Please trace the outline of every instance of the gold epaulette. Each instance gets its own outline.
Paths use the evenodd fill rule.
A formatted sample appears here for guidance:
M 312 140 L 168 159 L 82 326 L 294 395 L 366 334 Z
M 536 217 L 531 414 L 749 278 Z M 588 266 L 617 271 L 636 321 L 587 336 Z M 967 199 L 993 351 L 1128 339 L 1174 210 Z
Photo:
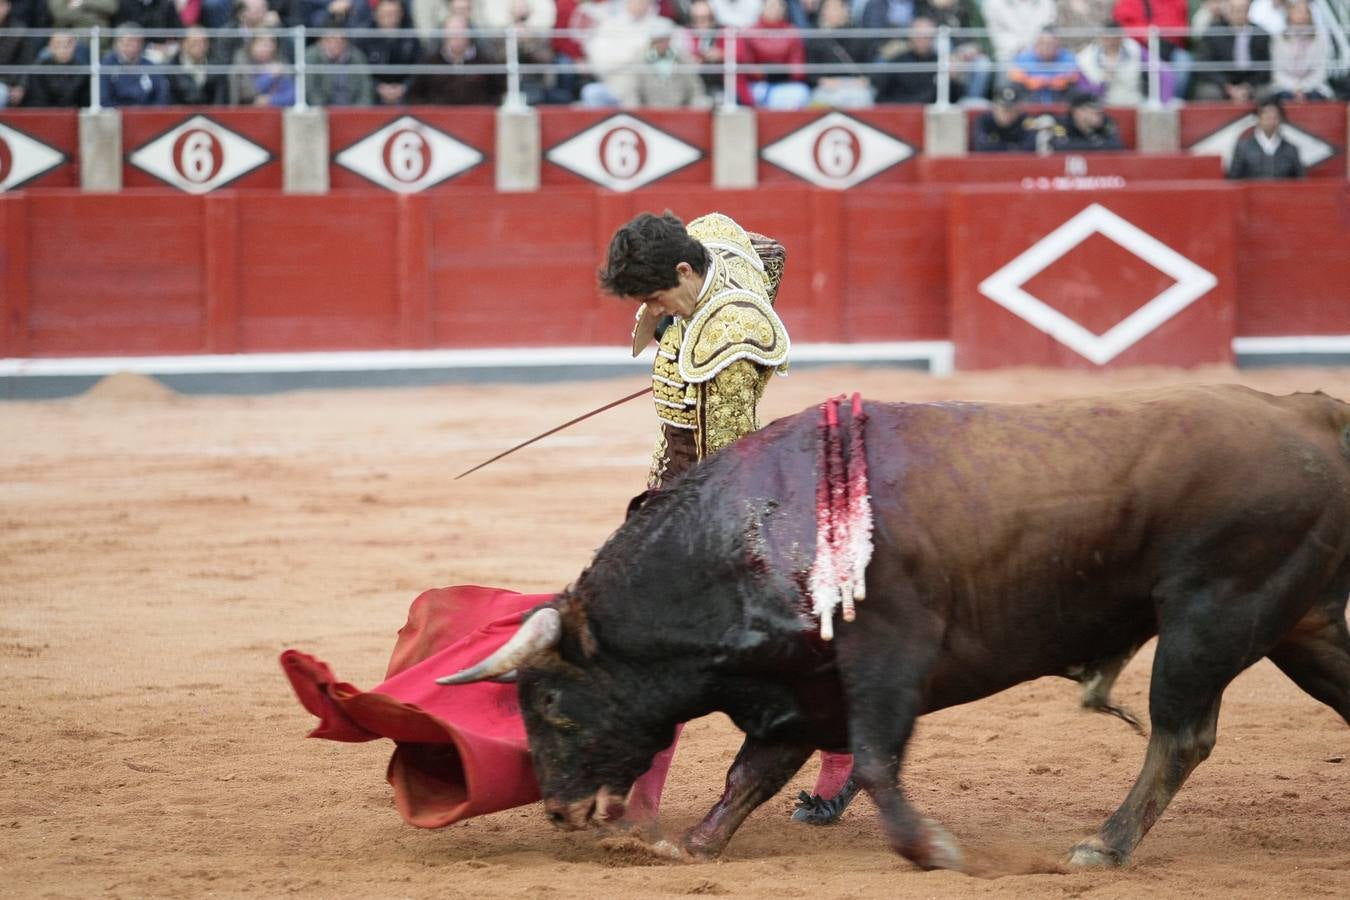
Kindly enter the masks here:
M 781 366 L 787 360 L 790 344 L 787 332 L 782 322 L 762 295 L 749 290 L 729 289 L 709 299 L 693 316 L 686 327 L 679 355 L 679 376 L 686 383 L 700 383 L 713 378 L 728 365 L 740 359 L 747 359 L 770 368 Z

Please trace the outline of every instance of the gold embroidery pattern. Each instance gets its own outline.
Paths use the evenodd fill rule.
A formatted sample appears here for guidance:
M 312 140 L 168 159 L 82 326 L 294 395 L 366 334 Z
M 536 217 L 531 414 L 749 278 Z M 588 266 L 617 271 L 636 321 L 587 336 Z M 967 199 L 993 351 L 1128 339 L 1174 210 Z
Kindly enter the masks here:
M 685 323 L 677 318 L 666 330 L 658 346 L 658 351 L 653 364 L 653 394 L 658 418 L 677 427 L 689 429 L 696 427 L 696 408 L 697 394 L 693 387 L 681 377 L 677 358 L 684 334 Z
M 703 395 L 701 428 L 697 432 L 699 458 L 704 458 L 758 428 L 756 409 L 772 370 L 759 367 L 748 360 L 739 360 L 729 365 L 713 379 L 701 385 Z

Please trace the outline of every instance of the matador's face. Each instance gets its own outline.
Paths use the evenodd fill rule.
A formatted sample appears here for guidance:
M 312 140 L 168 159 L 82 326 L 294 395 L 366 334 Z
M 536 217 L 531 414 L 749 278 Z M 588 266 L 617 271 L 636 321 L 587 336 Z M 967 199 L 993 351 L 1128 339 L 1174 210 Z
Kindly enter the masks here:
M 649 310 L 664 315 L 690 316 L 696 307 L 703 284 L 703 276 L 696 272 L 688 262 L 679 262 L 676 268 L 678 282 L 674 287 L 654 292 L 646 297 L 636 299 L 647 302 Z

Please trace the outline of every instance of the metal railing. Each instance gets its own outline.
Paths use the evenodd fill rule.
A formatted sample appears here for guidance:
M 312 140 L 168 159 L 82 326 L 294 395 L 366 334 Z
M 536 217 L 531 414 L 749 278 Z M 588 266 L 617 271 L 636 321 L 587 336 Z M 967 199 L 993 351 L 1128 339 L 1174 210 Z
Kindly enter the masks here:
M 289 49 L 289 58 L 266 63 L 223 62 L 218 59 L 196 67 L 155 61 L 144 65 L 106 64 L 103 55 L 113 47 L 119 29 L 0 29 L 0 36 L 19 35 L 41 40 L 56 34 L 74 35 L 82 43 L 81 62 L 59 65 L 0 66 L 0 75 L 45 76 L 76 74 L 89 75 L 89 109 L 101 109 L 107 100 L 102 95 L 103 78 L 123 74 L 173 75 L 198 72 L 236 76 L 276 70 L 294 79 L 294 108 L 307 107 L 306 86 L 309 76 L 349 72 L 356 68 L 373 75 L 449 75 L 475 73 L 504 76 L 503 105 L 511 109 L 527 106 L 522 83 L 529 78 L 571 75 L 586 78 L 650 71 L 653 65 L 630 63 L 598 71 L 584 60 L 529 62 L 522 59 L 521 38 L 585 40 L 592 32 L 578 29 L 553 29 L 524 32 L 514 29 L 472 29 L 464 33 L 482 45 L 501 45 L 500 56 L 458 67 L 443 63 L 385 64 L 337 64 L 307 61 L 307 50 L 314 41 L 332 33 L 342 35 L 358 46 L 371 39 L 415 37 L 424 49 L 436 46 L 445 35 L 441 30 L 397 29 L 321 29 L 298 26 L 289 28 L 147 29 L 135 31 L 148 45 L 174 44 L 190 32 L 204 33 L 210 41 L 247 39 L 268 34 Z M 982 53 L 973 59 L 953 51 L 957 46 L 986 45 L 989 30 L 943 27 L 928 35 L 934 40 L 935 59 L 931 62 L 880 61 L 795 65 L 746 62 L 738 58 L 740 42 L 761 34 L 781 37 L 781 31 L 679 29 L 688 40 L 719 38 L 724 56 L 720 63 L 678 63 L 664 70 L 721 79 L 721 102 L 726 108 L 738 105 L 738 85 L 742 77 L 782 75 L 879 77 L 891 74 L 933 74 L 936 106 L 945 107 L 952 104 L 953 82 L 983 70 L 1005 78 L 1014 65 Z M 1146 48 L 1144 105 L 1163 106 L 1162 76 L 1170 68 L 1163 58 L 1163 42 L 1170 38 L 1191 38 L 1190 29 L 1056 29 L 1055 35 L 1072 41 L 1105 37 L 1142 38 Z M 801 29 L 802 40 L 908 41 L 918 34 L 912 29 Z M 1330 75 L 1343 77 L 1350 69 L 1350 47 L 1338 19 L 1330 32 Z M 1190 59 L 1185 68 L 1191 75 L 1234 70 L 1234 61 Z M 1273 72 L 1271 61 L 1252 61 L 1243 71 Z M 1212 27 L 1206 34 L 1236 34 L 1232 28 Z

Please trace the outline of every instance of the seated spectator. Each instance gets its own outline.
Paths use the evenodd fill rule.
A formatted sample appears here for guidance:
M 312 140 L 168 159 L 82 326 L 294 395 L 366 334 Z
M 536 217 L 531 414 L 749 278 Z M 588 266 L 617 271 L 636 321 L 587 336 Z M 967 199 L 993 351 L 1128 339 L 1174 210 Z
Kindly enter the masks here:
M 964 104 L 987 105 L 992 74 L 989 43 L 967 36 L 952 39 L 951 58 L 955 67 L 951 77 L 956 86 L 952 92 L 952 98 L 959 97 Z M 985 23 L 975 0 L 921 0 L 918 6 L 919 16 L 933 22 L 935 26 L 956 29 L 983 28 Z
M 305 60 L 307 67 L 305 78 L 306 99 L 309 104 L 319 106 L 366 106 L 374 104 L 374 81 L 367 68 L 367 60 L 360 50 L 352 46 L 344 33 L 331 20 L 323 27 L 328 28 L 306 52 Z M 316 66 L 341 66 L 337 71 L 315 71 Z
M 507 0 L 472 0 L 470 20 L 474 28 L 505 28 L 512 25 L 528 28 L 532 30 L 548 30 L 554 28 L 557 14 L 557 10 L 554 0 L 519 0 L 519 4 Z M 518 15 L 520 4 L 526 9 L 526 14 L 523 18 Z
M 762 15 L 763 0 L 709 0 L 715 17 L 720 26 L 727 28 L 749 29 L 757 27 Z
M 1269 81 L 1270 37 L 1261 29 L 1250 23 L 1248 18 L 1249 0 L 1226 0 L 1221 16 L 1200 40 L 1197 55 L 1208 62 L 1223 63 L 1228 65 L 1223 70 L 1202 72 L 1196 77 L 1195 98 L 1203 100 L 1252 101 L 1258 90 Z
M 1028 101 L 1040 103 L 1056 103 L 1066 101 L 1069 91 L 1078 83 L 1079 77 L 1076 60 L 1070 52 L 1061 46 L 1057 37 L 1047 29 L 1036 37 L 1033 47 L 1018 54 L 1009 73 L 1009 80 L 1013 86 L 1020 88 Z
M 1015 88 L 1005 87 L 995 96 L 992 106 L 976 119 L 972 132 L 972 149 L 976 152 L 995 152 L 1028 151 L 1035 149 L 1038 123 L 1024 112 L 1021 94 Z
M 692 71 L 679 71 L 676 67 L 690 64 L 690 60 L 679 54 L 671 42 L 676 28 L 670 19 L 660 18 L 651 25 L 649 31 L 650 47 L 643 61 L 646 67 L 620 82 L 619 104 L 628 108 L 643 107 L 666 108 L 695 107 L 708 107 L 710 102 L 701 79 Z
M 109 27 L 119 8 L 119 0 L 49 0 L 49 8 L 55 28 L 68 29 L 85 29 L 97 26 L 103 28 Z
M 1108 106 L 1138 106 L 1145 100 L 1148 80 L 1147 51 L 1136 42 L 1115 34 L 1097 38 L 1081 49 L 1076 57 L 1080 75 L 1079 90 L 1096 95 Z M 1165 63 L 1160 63 L 1160 101 L 1166 102 L 1173 98 L 1172 73 Z M 1118 27 L 1115 22 L 1109 27 Z
M 694 62 L 703 65 L 721 65 L 724 61 L 723 39 L 717 32 L 719 26 L 710 3 L 706 0 L 693 0 L 689 7 L 689 31 L 684 34 L 687 45 L 687 53 Z M 724 76 L 719 73 L 704 73 L 701 77 L 709 93 L 720 92 L 724 83 Z
M 181 105 L 218 105 L 227 103 L 229 99 L 229 86 L 227 77 L 223 74 L 208 74 L 205 67 L 210 64 L 209 41 L 206 31 L 198 26 L 188 30 L 181 42 L 178 51 L 169 61 L 171 65 L 185 67 L 188 71 L 169 74 L 170 102 Z
M 1167 62 L 1173 73 L 1176 98 L 1186 98 L 1188 94 L 1192 60 L 1186 33 L 1189 12 L 1187 0 L 1117 0 L 1111 17 L 1130 32 L 1130 36 L 1144 48 L 1149 47 L 1148 26 L 1155 26 L 1175 33 L 1160 35 L 1159 51 L 1163 61 Z
M 1095 40 L 1099 40 L 1101 36 L 1081 33 L 1088 30 L 1102 28 L 1104 23 L 1110 20 L 1114 0 L 1059 0 L 1056 20 L 1053 27 L 1065 46 L 1076 55 Z
M 408 103 L 420 104 L 459 105 L 495 105 L 500 103 L 505 89 L 504 76 L 478 70 L 483 66 L 494 64 L 495 59 L 489 46 L 469 38 L 469 20 L 461 14 L 452 14 L 444 23 L 440 45 L 422 57 L 422 64 L 449 67 L 441 72 L 416 74 L 408 88 Z
M 396 29 L 411 28 L 402 0 L 378 0 L 374 13 L 374 27 L 380 31 L 389 33 L 356 39 L 355 43 L 372 67 L 416 64 L 423 52 L 416 36 L 395 34 Z M 397 105 L 403 103 L 412 75 L 408 72 L 371 71 L 377 105 Z
M 551 36 L 553 3 L 549 0 L 548 5 L 550 24 L 542 26 L 534 23 L 541 21 L 538 0 L 507 0 L 505 5 L 512 13 L 511 23 L 517 30 L 517 54 L 521 63 L 527 65 L 547 65 L 555 63 L 556 56 Z M 522 74 L 520 78 L 520 88 L 528 105 L 571 103 L 576 99 L 575 78 L 561 77 L 558 72 Z
M 117 24 L 135 24 L 144 29 L 180 29 L 184 27 L 174 0 L 120 0 L 115 19 Z M 163 63 L 177 51 L 178 38 L 164 35 L 154 35 L 146 38 L 145 54 L 154 62 Z
M 269 33 L 257 33 L 248 38 L 244 46 L 240 47 L 234 60 L 235 64 L 261 67 L 258 71 L 234 73 L 231 77 L 231 94 L 233 103 L 246 105 L 284 107 L 292 106 L 296 99 L 294 77 L 279 59 L 277 40 Z
M 1305 0 L 1297 0 L 1288 7 L 1286 29 L 1271 39 L 1271 55 L 1273 64 L 1272 83 L 1276 99 L 1283 101 L 1331 100 L 1335 97 L 1328 80 L 1332 44 L 1326 31 L 1315 26 L 1311 9 Z
M 25 107 L 62 108 L 85 107 L 89 105 L 90 76 L 86 74 L 58 71 L 63 68 L 88 64 L 87 51 L 79 45 L 74 34 L 68 31 L 56 31 L 50 37 L 45 48 L 39 52 L 34 64 L 48 71 L 28 76 L 25 87 L 24 102 Z
M 936 71 L 905 71 L 885 73 L 877 78 L 877 101 L 884 103 L 932 104 L 936 102 L 938 92 Z M 936 66 L 938 57 L 935 46 L 936 26 L 926 18 L 914 19 L 908 50 L 891 59 L 881 60 L 900 64 Z
M 619 95 L 647 52 L 649 45 L 649 29 L 660 17 L 652 0 L 624 0 L 602 11 L 585 40 L 585 56 L 595 80 L 583 86 L 580 95 L 582 104 L 588 106 L 615 106 L 619 104 Z
M 854 5 L 858 10 L 854 17 L 859 27 L 864 29 L 909 28 L 917 14 L 917 0 L 858 0 Z M 872 59 L 879 56 L 894 57 L 907 50 L 907 40 L 901 39 L 889 41 L 869 37 L 863 52 L 865 58 Z
M 364 28 L 371 27 L 373 22 L 373 10 L 367 0 L 295 0 L 299 22 L 294 23 L 314 28 Z
M 774 109 L 798 109 L 806 106 L 810 98 L 810 91 L 801 68 L 805 61 L 805 47 L 801 32 L 787 21 L 786 0 L 764 0 L 760 20 L 754 27 L 760 34 L 747 34 L 741 37 L 738 46 L 738 58 L 747 71 L 737 88 L 742 104 Z M 787 66 L 787 71 L 756 71 L 756 65 Z
M 1251 135 L 1240 140 L 1235 147 L 1227 175 L 1234 179 L 1257 179 L 1302 178 L 1305 174 L 1297 148 L 1281 138 L 1280 132 L 1284 119 L 1283 107 L 1272 98 L 1259 102 L 1256 109 L 1257 124 Z
M 116 71 L 124 67 L 154 67 L 154 63 L 145 56 L 142 32 L 139 26 L 128 24 L 117 27 L 113 48 L 101 61 L 104 71 L 100 78 L 101 104 L 112 107 L 166 105 L 169 101 L 169 81 L 163 73 L 146 71 L 130 73 Z
M 24 66 L 32 63 L 38 53 L 38 41 L 19 32 L 5 35 L 0 34 L 0 66 Z M 25 76 L 18 74 L 0 74 L 0 108 L 21 106 L 25 91 Z M 11 29 L 26 29 L 29 24 L 16 15 L 9 0 L 0 0 L 0 30 Z
M 1117 125 L 1103 110 L 1099 99 L 1090 94 L 1076 92 L 1070 99 L 1068 112 L 1059 121 L 1054 131 L 1052 146 L 1054 150 L 1072 152 L 1122 150 L 1123 146 Z
M 983 14 L 993 48 L 995 59 L 1000 68 L 1000 82 L 1006 84 L 1008 69 L 1019 54 L 1031 48 L 1038 34 L 1052 27 L 1057 15 L 1056 0 L 983 0 Z
M 811 102 L 816 105 L 837 108 L 865 108 L 871 106 L 874 100 L 872 83 L 858 66 L 871 60 L 868 54 L 869 41 L 853 37 L 813 35 L 809 31 L 804 34 L 807 63 L 811 65 L 826 65 L 836 67 L 835 71 L 807 76 L 812 89 Z M 846 0 L 824 0 L 818 10 L 819 27 L 825 29 L 846 29 L 852 26 L 851 12 Z

